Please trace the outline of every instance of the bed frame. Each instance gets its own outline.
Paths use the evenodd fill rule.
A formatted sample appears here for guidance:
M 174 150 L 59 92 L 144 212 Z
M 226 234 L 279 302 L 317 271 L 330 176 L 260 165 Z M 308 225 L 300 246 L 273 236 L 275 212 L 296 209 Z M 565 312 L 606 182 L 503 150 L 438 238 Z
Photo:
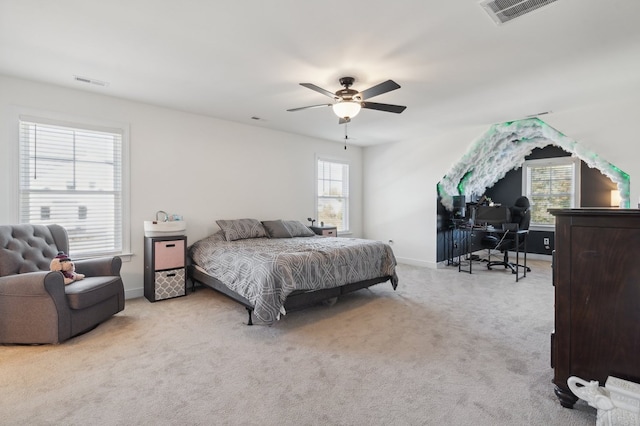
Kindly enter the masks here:
M 391 280 L 392 276 L 384 276 L 376 278 L 343 285 L 343 286 L 312 291 L 295 291 L 288 296 L 285 302 L 284 307 L 287 312 L 298 310 L 361 289 Z M 225 295 L 245 307 L 249 316 L 247 325 L 253 325 L 252 316 L 254 307 L 249 300 L 229 288 L 219 280 L 197 269 L 193 264 L 187 266 L 188 277 L 192 282 L 192 288 L 195 292 L 195 284 L 199 283 L 215 290 Z

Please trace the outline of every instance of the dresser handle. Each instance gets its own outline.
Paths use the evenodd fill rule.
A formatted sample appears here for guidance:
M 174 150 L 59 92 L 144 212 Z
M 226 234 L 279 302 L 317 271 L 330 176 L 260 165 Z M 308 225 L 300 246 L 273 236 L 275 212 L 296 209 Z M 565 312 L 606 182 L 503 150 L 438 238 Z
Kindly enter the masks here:
M 175 247 L 177 245 L 173 244 L 166 244 L 165 248 L 166 246 L 167 248 L 171 247 Z

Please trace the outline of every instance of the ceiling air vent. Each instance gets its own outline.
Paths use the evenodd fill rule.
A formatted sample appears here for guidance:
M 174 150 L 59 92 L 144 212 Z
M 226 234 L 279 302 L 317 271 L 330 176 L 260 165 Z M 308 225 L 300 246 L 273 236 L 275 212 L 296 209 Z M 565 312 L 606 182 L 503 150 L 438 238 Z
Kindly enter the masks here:
M 74 79 L 79 82 L 105 87 L 109 85 L 109 83 L 107 82 L 94 79 L 86 77 L 75 75 L 74 74 Z
M 503 24 L 521 16 L 553 3 L 558 0 L 484 0 L 479 3 L 494 21 L 498 25 Z

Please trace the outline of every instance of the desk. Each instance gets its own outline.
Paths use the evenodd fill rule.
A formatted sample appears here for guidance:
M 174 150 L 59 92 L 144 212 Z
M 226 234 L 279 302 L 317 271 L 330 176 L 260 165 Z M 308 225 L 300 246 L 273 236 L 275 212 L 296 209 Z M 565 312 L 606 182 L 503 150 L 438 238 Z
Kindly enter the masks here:
M 487 235 L 494 234 L 504 238 L 511 234 L 515 234 L 515 249 L 510 251 L 516 254 L 515 268 L 516 282 L 520 279 L 526 277 L 527 269 L 527 242 L 528 230 L 518 230 L 518 231 L 498 229 L 482 226 L 473 226 L 466 224 L 458 224 L 453 232 L 457 231 L 459 243 L 456 247 L 452 246 L 452 255 L 457 247 L 457 264 L 459 272 L 465 272 L 472 273 L 473 263 L 473 252 L 484 249 L 481 243 L 482 238 Z M 523 267 L 519 266 L 521 252 L 520 247 L 521 241 L 524 245 L 523 256 Z M 452 237 L 452 244 L 455 244 L 455 233 Z M 463 268 L 463 263 L 467 264 L 468 268 Z M 492 269 L 489 264 L 487 269 Z M 524 270 L 521 275 L 520 269 Z

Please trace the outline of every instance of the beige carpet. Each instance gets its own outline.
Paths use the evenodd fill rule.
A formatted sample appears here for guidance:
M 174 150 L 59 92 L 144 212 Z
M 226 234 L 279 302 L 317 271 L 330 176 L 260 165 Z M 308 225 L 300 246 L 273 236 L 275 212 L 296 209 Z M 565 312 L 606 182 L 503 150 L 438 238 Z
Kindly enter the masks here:
M 125 311 L 85 335 L 55 346 L 0 346 L 0 424 L 7 425 L 407 425 L 595 425 L 595 410 L 580 401 L 572 411 L 561 407 L 553 393 L 552 370 L 549 365 L 549 337 L 553 327 L 553 292 L 549 262 L 532 261 L 533 272 L 517 284 L 510 273 L 477 268 L 472 276 L 452 268 L 435 270 L 399 265 L 400 285 L 395 293 L 388 282 L 343 298 L 333 306 L 319 306 L 290 314 L 273 326 L 247 326 L 245 309 L 211 290 L 201 289 L 185 297 L 152 303 L 144 299 L 128 300 Z

